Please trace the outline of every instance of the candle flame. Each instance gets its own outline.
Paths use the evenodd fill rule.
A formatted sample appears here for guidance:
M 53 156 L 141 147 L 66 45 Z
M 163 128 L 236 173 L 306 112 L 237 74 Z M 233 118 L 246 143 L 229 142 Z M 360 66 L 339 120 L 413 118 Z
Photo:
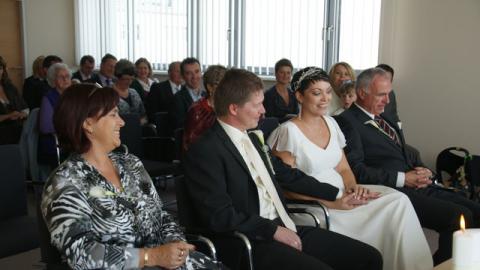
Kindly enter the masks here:
M 463 233 L 464 231 L 465 233 L 465 220 L 463 214 L 462 214 L 460 218 L 460 227 Z

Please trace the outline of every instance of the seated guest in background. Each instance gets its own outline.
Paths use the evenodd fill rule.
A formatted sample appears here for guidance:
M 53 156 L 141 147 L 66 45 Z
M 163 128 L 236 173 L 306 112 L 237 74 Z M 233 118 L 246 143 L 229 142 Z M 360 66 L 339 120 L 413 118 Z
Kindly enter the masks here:
M 26 104 L 20 96 L 16 87 L 14 86 L 9 78 L 7 70 L 7 63 L 1 55 L 0 57 L 0 144 L 17 144 L 19 140 L 22 131 L 23 121 L 28 116 L 29 110 Z
M 182 85 L 182 79 L 180 71 L 180 62 L 176 61 L 169 64 L 168 71 L 168 79 L 159 83 L 154 83 L 151 87 L 150 92 L 146 99 L 146 108 L 150 123 L 153 122 L 153 117 L 155 113 L 160 112 L 168 112 L 172 111 L 175 103 L 174 95 L 181 89 Z
M 347 110 L 338 116 L 337 120 L 346 138 L 346 153 L 348 161 L 359 183 L 366 184 L 383 185 L 398 189 L 409 197 L 423 226 L 437 231 L 440 235 L 438 250 L 434 253 L 434 263 L 438 264 L 452 257 L 452 235 L 454 231 L 459 229 L 459 216 L 463 214 L 469 227 L 478 227 L 480 222 L 480 204 L 471 201 L 459 194 L 439 188 L 432 184 L 432 172 L 420 161 L 416 155 L 410 155 L 405 148 L 406 143 L 402 130 L 398 128 L 396 123 L 383 114 L 384 108 L 389 101 L 388 97 L 391 90 L 391 82 L 389 76 L 382 68 L 372 68 L 364 71 L 359 75 L 356 83 L 357 101 Z
M 389 187 L 374 185 L 358 185 L 342 150 L 345 145 L 345 139 L 338 125 L 332 117 L 326 115 L 333 91 L 330 85 L 328 77 L 323 75 L 321 71 L 311 70 L 302 76 L 296 90 L 296 96 L 303 109 L 298 116 L 284 123 L 272 133 L 268 140 L 274 155 L 278 156 L 288 165 L 298 169 L 320 181 L 335 186 L 340 190 L 334 202 L 322 201 L 330 210 L 330 230 L 353 238 L 373 246 L 382 253 L 384 261 L 383 270 L 431 270 L 433 266 L 430 249 L 413 207 L 407 196 Z M 308 211 L 322 218 L 323 210 L 317 206 L 307 206 Z M 295 219 L 303 224 L 310 221 L 300 217 Z
M 340 108 L 342 107 L 341 105 L 339 89 L 343 82 L 348 80 L 355 81 L 355 73 L 352 67 L 348 63 L 344 62 L 338 62 L 332 66 L 329 73 L 330 83 L 333 88 L 334 92 L 332 95 L 332 101 L 331 101 L 328 114 L 331 115 Z
M 314 179 L 303 174 L 272 159 L 274 174 L 267 155 L 263 153 L 260 138 L 252 133 L 248 134 L 247 130 L 256 127 L 260 118 L 265 112 L 263 105 L 263 83 L 256 75 L 246 70 L 229 69 L 216 89 L 214 96 L 214 105 L 218 121 L 200 137 L 196 143 L 192 144 L 187 152 L 184 165 L 188 193 L 198 210 L 200 224 L 210 230 L 217 233 L 237 231 L 245 234 L 252 243 L 254 269 L 370 269 L 382 269 L 382 259 L 378 251 L 371 246 L 338 234 L 318 228 L 296 226 L 289 217 L 281 200 L 282 196 L 276 180 L 281 178 L 286 182 L 297 182 L 294 186 L 323 186 Z M 239 256 L 235 245 L 214 241 L 218 248 L 226 253 L 221 260 L 229 267 L 242 269 Z M 337 188 L 325 185 L 324 193 L 338 192 Z
M 102 58 L 98 75 L 91 79 L 86 82 L 97 83 L 102 86 L 108 86 L 112 87 L 114 83 L 114 78 L 115 66 L 117 62 L 117 58 L 111 54 L 107 53 Z
M 401 122 L 398 114 L 397 107 L 395 91 L 392 89 L 389 94 L 389 102 L 385 107 L 383 114 L 390 118 L 392 120 L 396 122 L 399 126 L 401 129 Z M 394 73 L 394 69 L 390 66 L 386 64 L 380 64 L 375 67 L 385 70 L 390 79 L 391 83 L 393 83 Z
M 339 89 L 340 98 L 341 104 L 341 108 L 340 108 L 332 114 L 334 115 L 338 115 L 340 114 L 347 109 L 355 102 L 357 98 L 355 90 L 355 82 L 353 81 L 348 80 L 343 82 Z
M 119 116 L 117 106 L 119 99 L 117 92 L 110 88 L 98 88 L 92 84 L 78 84 L 67 89 L 60 100 L 54 116 L 54 122 L 61 148 L 73 153 L 50 176 L 45 185 L 41 206 L 43 216 L 51 235 L 52 244 L 57 248 L 70 267 L 74 269 L 138 269 L 146 267 L 150 269 L 218 269 L 214 262 L 204 255 L 194 250 L 194 246 L 187 243 L 180 228 L 169 214 L 162 209 L 162 203 L 148 174 L 138 158 L 130 154 L 111 152 L 120 145 L 120 128 L 125 124 Z
M 53 89 L 45 78 L 46 78 L 48 70 L 52 64 L 64 62 L 61 58 L 55 55 L 47 55 L 43 60 L 41 65 L 42 65 L 41 77 L 45 79 L 37 81 L 39 83 L 32 84 L 31 87 L 26 88 L 22 95 L 24 99 L 27 103 L 30 109 L 36 108 L 40 107 L 41 102 L 44 95 L 48 92 Z
M 112 87 L 116 90 L 120 97 L 120 100 L 118 105 L 120 114 L 138 114 L 141 120 L 141 124 L 145 124 L 147 121 L 144 106 L 142 101 L 138 93 L 133 89 L 129 87 L 134 79 L 135 72 L 135 68 L 132 62 L 126 59 L 122 59 L 116 63 L 115 68 L 115 73 L 116 81 Z
M 150 93 L 150 89 L 153 83 L 158 82 L 157 79 L 153 78 L 153 73 L 151 65 L 149 61 L 145 58 L 139 58 L 135 63 L 135 78 L 130 86 L 130 87 L 137 91 L 137 92 L 145 103 L 146 97 Z
M 44 82 L 46 75 L 42 67 L 43 61 L 45 58 L 42 54 L 34 60 L 32 64 L 32 75 L 28 77 L 24 80 L 22 95 L 25 101 L 30 109 L 37 108 L 40 106 L 41 96 L 40 97 L 41 91 L 39 90 L 43 88 Z
M 279 118 L 280 122 L 286 121 L 285 117 L 289 114 L 298 114 L 299 109 L 297 101 L 293 92 L 290 86 L 290 82 L 293 70 L 293 66 L 289 59 L 282 59 L 277 61 L 275 65 L 275 70 L 276 84 L 265 92 L 265 98 L 263 104 L 266 110 L 265 117 L 274 117 Z
M 39 129 L 40 135 L 38 145 L 38 161 L 41 165 L 46 175 L 58 165 L 57 151 L 57 147 L 55 139 L 55 131 L 53 123 L 53 113 L 60 97 L 66 88 L 68 88 L 71 84 L 71 74 L 67 65 L 63 63 L 55 63 L 47 70 L 47 78 L 48 82 L 53 89 L 46 93 L 42 100 L 39 113 Z
M 226 67 L 219 65 L 210 65 L 203 75 L 203 81 L 206 92 L 206 97 L 201 99 L 193 104 L 188 111 L 183 137 L 183 149 L 184 151 L 188 150 L 190 144 L 194 143 L 198 138 L 202 134 L 215 123 L 216 118 L 214 108 L 213 98 L 217 86 L 223 77 L 226 71 Z
M 176 128 L 183 128 L 187 113 L 188 110 L 192 104 L 192 103 L 197 101 L 204 96 L 204 92 L 201 88 L 201 68 L 200 63 L 197 59 L 193 58 L 185 58 L 180 65 L 180 71 L 185 83 L 182 87 L 180 91 L 175 94 L 175 101 L 174 112 L 171 113 L 171 115 L 174 119 Z
M 75 79 L 82 83 L 85 82 L 93 81 L 98 80 L 97 76 L 94 72 L 95 64 L 95 60 L 93 56 L 89 55 L 84 55 L 80 60 L 80 65 L 79 70 L 72 74 L 72 80 Z

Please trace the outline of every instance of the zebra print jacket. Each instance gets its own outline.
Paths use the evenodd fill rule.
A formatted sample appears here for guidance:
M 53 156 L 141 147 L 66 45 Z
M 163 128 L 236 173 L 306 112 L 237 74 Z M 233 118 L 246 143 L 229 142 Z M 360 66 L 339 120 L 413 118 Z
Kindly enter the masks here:
M 44 219 L 51 234 L 51 242 L 62 254 L 73 269 L 90 269 L 94 268 L 111 269 L 134 269 L 139 267 L 139 248 L 156 246 L 173 241 L 184 240 L 184 236 L 179 227 L 168 213 L 162 210 L 162 203 L 148 175 L 139 159 L 130 154 L 116 153 L 110 153 L 110 157 L 119 174 L 123 190 L 118 190 L 112 185 L 91 165 L 79 155 L 72 155 L 51 174 L 45 185 L 41 207 Z M 189 269 L 197 268 L 191 253 L 186 265 L 182 268 Z M 202 256 L 201 261 L 206 261 Z

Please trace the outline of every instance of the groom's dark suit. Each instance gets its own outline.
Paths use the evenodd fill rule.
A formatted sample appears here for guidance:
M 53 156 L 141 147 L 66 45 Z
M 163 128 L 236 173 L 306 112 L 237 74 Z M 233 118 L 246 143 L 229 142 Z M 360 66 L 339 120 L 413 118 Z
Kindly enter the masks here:
M 385 185 L 395 188 L 396 186 L 398 172 L 407 172 L 412 170 L 416 167 L 425 167 L 417 155 L 409 152 L 405 145 L 404 135 L 395 122 L 390 120 L 386 115 L 381 115 L 390 126 L 395 129 L 401 142 L 399 145 L 374 126 L 370 117 L 355 104 L 336 118 L 347 140 L 345 151 L 349 164 L 359 183 Z M 451 257 L 452 232 L 459 227 L 459 216 L 463 213 L 468 221 L 467 224 L 473 225 L 474 218 L 479 218 L 480 212 L 480 206 L 453 192 L 443 190 L 433 186 L 417 189 L 406 187 L 397 187 L 409 197 L 423 226 L 440 232 L 439 249 L 433 258 L 436 264 Z
M 374 248 L 352 239 L 325 230 L 308 227 L 297 227 L 298 234 L 302 240 L 303 250 L 302 252 L 275 240 L 273 236 L 278 226 L 284 226 L 279 219 L 273 220 L 267 219 L 260 216 L 258 191 L 255 183 L 244 160 L 234 144 L 221 125 L 217 121 L 189 150 L 186 154 L 184 168 L 187 179 L 186 183 L 189 194 L 197 208 L 202 226 L 214 232 L 225 232 L 238 231 L 247 235 L 252 242 L 255 269 L 332 269 L 376 269 L 381 268 L 381 259 L 379 253 Z M 281 200 L 283 198 L 281 190 L 276 181 L 282 181 L 293 191 L 308 193 L 313 196 L 333 200 L 338 191 L 335 187 L 323 184 L 297 170 L 284 165 L 277 159 L 272 159 L 275 175 L 267 168 Z M 254 134 L 250 137 L 265 163 L 267 157 L 261 150 L 260 143 Z M 231 246 L 226 245 L 218 247 L 220 251 L 232 250 Z M 219 258 L 230 267 L 237 267 L 230 261 Z

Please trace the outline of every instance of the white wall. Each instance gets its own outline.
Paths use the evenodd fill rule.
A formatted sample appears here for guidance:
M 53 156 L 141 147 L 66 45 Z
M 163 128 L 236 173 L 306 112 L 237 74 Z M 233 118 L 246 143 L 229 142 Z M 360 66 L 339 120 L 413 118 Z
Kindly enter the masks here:
M 74 14 L 74 9 L 73 0 L 23 0 L 24 18 L 25 59 L 27 76 L 31 75 L 31 66 L 33 61 L 37 56 L 42 55 L 46 56 L 50 54 L 54 54 L 60 56 L 68 66 L 72 66 L 75 61 Z
M 480 0 L 383 0 L 383 9 L 381 33 L 380 62 L 390 63 L 395 69 L 394 88 L 396 92 L 399 111 L 408 143 L 417 147 L 420 151 L 425 162 L 432 167 L 439 151 L 449 146 L 462 146 L 476 154 L 480 154 L 480 123 L 478 109 L 480 99 L 478 67 L 480 63 L 480 36 L 478 28 L 480 24 Z

